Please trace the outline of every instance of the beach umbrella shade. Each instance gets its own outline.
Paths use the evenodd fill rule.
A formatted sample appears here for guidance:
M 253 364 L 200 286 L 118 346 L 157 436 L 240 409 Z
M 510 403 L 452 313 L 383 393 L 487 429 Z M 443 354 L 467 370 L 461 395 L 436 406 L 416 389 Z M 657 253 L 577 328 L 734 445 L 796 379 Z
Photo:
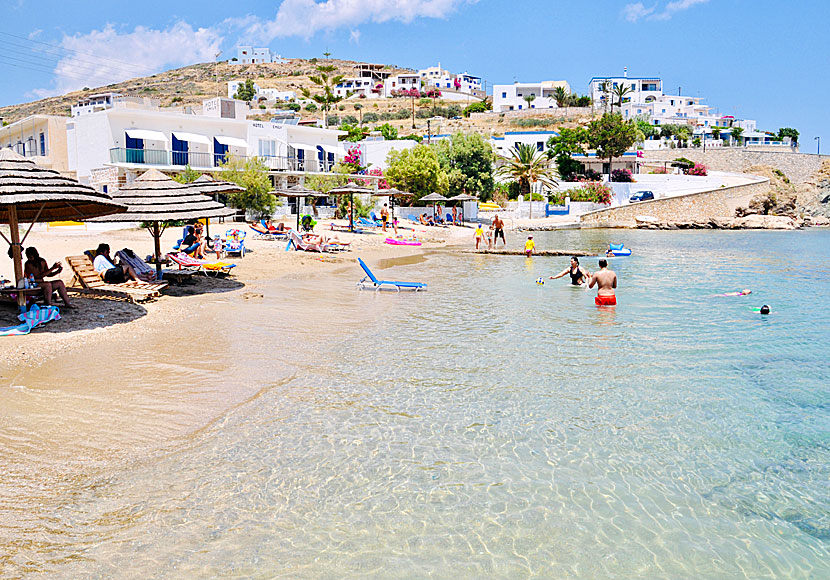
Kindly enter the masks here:
M 442 201 L 448 201 L 448 199 L 442 195 L 437 193 L 430 193 L 420 199 L 420 201 L 433 202 L 434 206 L 434 215 L 437 214 L 437 202 Z
M 396 197 L 401 198 L 409 197 L 413 197 L 414 194 L 402 191 L 395 188 L 383 188 L 385 189 L 380 189 L 373 193 L 372 196 L 377 197 L 390 197 L 390 210 L 394 204 L 392 202 Z
M 452 201 L 461 202 L 462 219 L 462 223 L 464 220 L 464 210 L 463 201 L 477 201 L 478 198 L 469 194 L 463 193 L 452 197 L 447 201 Z
M 10 225 L 10 238 L 0 231 L 0 235 L 11 247 L 14 266 L 15 282 L 23 278 L 22 246 L 35 223 L 67 220 L 84 221 L 94 217 L 126 211 L 125 205 L 113 201 L 109 195 L 82 184 L 75 180 L 61 175 L 56 171 L 41 167 L 10 149 L 0 149 L 0 223 Z M 31 224 L 21 240 L 18 226 L 21 222 Z M 22 294 L 17 298 L 20 305 L 26 304 Z
M 221 194 L 225 195 L 239 193 L 243 193 L 245 189 L 237 184 L 226 181 L 217 180 L 208 174 L 203 174 L 191 183 L 187 184 L 190 188 L 198 193 L 211 197 L 218 201 L 214 196 Z M 209 218 L 206 222 L 206 235 L 209 239 Z
M 322 197 L 326 195 L 319 191 L 310 189 L 300 184 L 296 184 L 285 188 L 273 191 L 272 194 L 282 197 L 297 199 L 297 223 L 296 228 L 298 233 L 300 228 L 300 208 L 299 199 L 310 197 Z
M 125 212 L 93 219 L 96 222 L 143 222 L 149 224 L 147 228 L 154 240 L 155 258 L 158 279 L 161 279 L 160 238 L 166 228 L 166 222 L 218 217 L 228 217 L 234 215 L 236 211 L 196 191 L 187 184 L 178 183 L 156 169 L 151 169 L 140 176 L 132 183 L 112 193 L 113 201 L 128 206 Z
M 350 199 L 350 205 L 349 228 L 350 231 L 354 231 L 353 218 L 353 194 L 370 194 L 375 193 L 375 190 L 358 184 L 353 182 L 350 182 L 345 185 L 333 188 L 329 192 L 330 195 L 349 195 Z

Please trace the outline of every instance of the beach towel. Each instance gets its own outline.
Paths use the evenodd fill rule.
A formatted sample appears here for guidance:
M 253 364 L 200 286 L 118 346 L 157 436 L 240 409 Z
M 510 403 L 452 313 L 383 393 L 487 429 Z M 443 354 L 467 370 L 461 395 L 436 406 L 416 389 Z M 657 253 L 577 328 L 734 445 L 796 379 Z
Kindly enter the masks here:
M 41 307 L 35 304 L 31 307 L 29 311 L 19 315 L 18 317 L 22 324 L 12 327 L 0 328 L 0 336 L 16 336 L 29 334 L 33 328 L 52 321 L 61 319 L 58 307 L 55 306 Z

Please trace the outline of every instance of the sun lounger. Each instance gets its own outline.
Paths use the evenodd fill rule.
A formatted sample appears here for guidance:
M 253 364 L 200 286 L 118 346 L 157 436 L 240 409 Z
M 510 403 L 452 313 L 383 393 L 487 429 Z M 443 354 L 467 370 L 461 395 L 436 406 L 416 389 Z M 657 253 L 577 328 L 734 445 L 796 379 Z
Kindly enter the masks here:
M 287 231 L 283 231 L 267 229 L 263 224 L 253 224 L 249 224 L 249 228 L 254 232 L 253 238 L 258 239 L 272 241 L 287 238 Z
M 223 249 L 226 255 L 237 255 L 241 258 L 244 257 L 246 249 L 244 243 L 246 232 L 233 228 L 228 230 L 227 230 L 225 239 L 223 241 Z
M 296 232 L 292 230 L 289 234 L 289 241 L 286 247 L 286 251 L 290 251 L 292 249 L 313 252 L 325 252 L 326 250 L 319 244 L 310 243 L 303 240 L 301 236 Z
M 184 269 L 194 273 L 202 273 L 206 275 L 216 275 L 223 274 L 228 275 L 232 268 L 236 267 L 236 264 L 224 262 L 210 262 L 196 259 L 181 252 L 177 253 L 167 253 L 168 258 L 178 265 L 180 269 Z
M 119 284 L 111 284 L 105 283 L 99 274 L 94 268 L 92 261 L 85 255 L 65 257 L 75 276 L 66 290 L 88 296 L 125 300 L 133 302 L 154 299 L 160 296 L 161 291 L 169 285 L 165 282 L 146 283 L 130 281 Z
M 417 282 L 408 282 L 394 281 L 378 280 L 364 262 L 358 257 L 358 262 L 367 275 L 357 283 L 359 289 L 371 288 L 377 291 L 384 289 L 392 289 L 399 291 L 402 289 L 410 289 L 416 291 L 426 290 L 428 284 Z M 371 280 L 371 287 L 366 281 Z
M 141 278 L 151 282 L 155 280 L 156 274 L 156 270 L 135 254 L 132 250 L 126 248 L 116 253 L 116 256 L 122 264 L 126 264 L 132 267 L 138 275 Z

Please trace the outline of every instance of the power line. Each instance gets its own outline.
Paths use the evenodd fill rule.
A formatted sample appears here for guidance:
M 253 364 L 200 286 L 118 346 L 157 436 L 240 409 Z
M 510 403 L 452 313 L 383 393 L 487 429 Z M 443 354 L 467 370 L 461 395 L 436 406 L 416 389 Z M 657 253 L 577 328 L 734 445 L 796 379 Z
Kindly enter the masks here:
M 0 60 L 0 64 L 33 71 L 43 73 L 55 74 L 53 69 L 40 65 L 26 61 L 3 55 L 0 55 L 0 59 L 8 59 L 23 63 L 29 66 L 7 62 Z M 94 77 L 88 76 L 75 75 L 71 73 L 61 73 L 60 76 L 64 76 L 76 79 L 76 80 L 85 81 L 94 80 L 100 82 L 100 79 L 95 79 Z M 40 68 L 33 68 L 35 67 L 42 67 Z

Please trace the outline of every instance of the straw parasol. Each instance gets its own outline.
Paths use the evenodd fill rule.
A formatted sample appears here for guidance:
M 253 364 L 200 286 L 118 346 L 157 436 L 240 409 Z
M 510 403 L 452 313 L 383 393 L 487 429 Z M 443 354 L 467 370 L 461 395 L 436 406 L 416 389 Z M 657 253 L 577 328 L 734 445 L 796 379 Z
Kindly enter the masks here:
M 463 201 L 477 201 L 478 198 L 469 194 L 463 193 L 452 197 L 447 200 L 452 201 L 461 202 L 462 222 L 464 221 L 464 208 Z
M 301 184 L 297 184 L 271 192 L 272 194 L 283 197 L 290 198 L 299 199 L 307 197 L 321 197 L 326 196 L 322 192 L 310 189 Z M 298 201 L 297 206 L 297 220 L 296 229 L 299 233 L 300 227 L 300 205 Z
M 110 196 L 84 185 L 73 179 L 62 176 L 56 171 L 41 167 L 10 149 L 0 149 L 0 222 L 10 226 L 10 239 L 0 232 L 0 236 L 11 246 L 14 265 L 15 281 L 18 282 L 23 277 L 22 246 L 35 222 L 71 220 L 86 220 L 93 217 L 125 211 L 126 207 L 113 201 Z M 19 233 L 19 222 L 32 223 L 21 240 Z
M 186 185 L 196 192 L 211 197 L 220 194 L 226 195 L 228 194 L 243 193 L 245 189 L 237 184 L 230 182 L 217 180 L 208 174 L 203 174 L 192 182 Z M 209 236 L 209 220 L 206 220 L 206 236 Z M 217 201 L 219 199 L 213 198 Z
M 440 194 L 436 193 L 431 193 L 421 198 L 420 201 L 434 202 L 434 215 L 438 214 L 437 213 L 437 202 L 442 201 L 448 201 L 448 198 Z
M 349 228 L 350 231 L 354 231 L 353 218 L 353 194 L 371 194 L 375 192 L 373 189 L 358 184 L 353 182 L 350 182 L 345 185 L 333 188 L 328 193 L 331 195 L 349 195 L 350 199 L 350 205 Z
M 91 221 L 112 222 L 146 222 L 150 224 L 147 229 L 154 239 L 157 274 L 161 279 L 160 238 L 166 227 L 165 222 L 216 217 L 227 217 L 235 214 L 235 210 L 226 207 L 210 198 L 195 191 L 188 185 L 177 183 L 156 169 L 151 169 L 143 174 L 132 183 L 113 193 L 113 200 L 128 207 L 125 213 L 97 218 Z

